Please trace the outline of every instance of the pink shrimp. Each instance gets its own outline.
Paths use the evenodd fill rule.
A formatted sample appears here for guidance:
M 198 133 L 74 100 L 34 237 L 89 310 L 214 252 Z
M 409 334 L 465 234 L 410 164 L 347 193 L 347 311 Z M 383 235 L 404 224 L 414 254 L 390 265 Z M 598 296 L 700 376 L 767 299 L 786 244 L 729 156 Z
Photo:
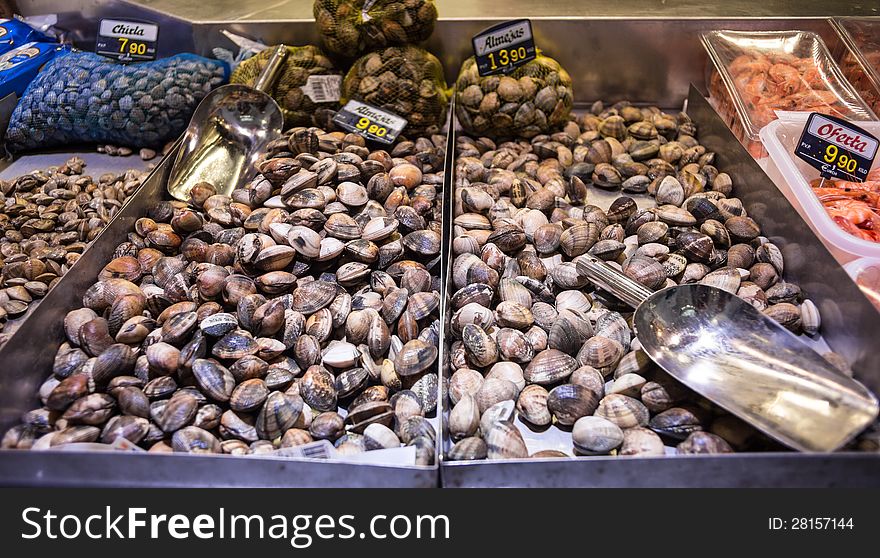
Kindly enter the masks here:
M 800 90 L 804 85 L 799 71 L 791 65 L 785 64 L 774 64 L 768 71 L 769 78 L 775 83 L 776 89 L 780 95 L 786 96 L 791 95 Z
M 813 188 L 814 192 L 821 202 L 825 203 L 834 201 L 845 200 L 855 200 L 869 204 L 872 210 L 880 206 L 880 193 L 867 190 L 857 190 L 841 188 Z
M 734 59 L 729 66 L 729 70 L 732 75 L 736 76 L 744 73 L 749 74 L 766 73 L 772 64 L 763 56 L 741 55 Z
M 845 199 L 843 200 L 834 200 L 825 203 L 826 210 L 835 218 L 841 217 L 860 228 L 871 230 L 875 229 L 875 222 L 880 221 L 880 215 L 877 215 L 868 204 L 859 200 Z

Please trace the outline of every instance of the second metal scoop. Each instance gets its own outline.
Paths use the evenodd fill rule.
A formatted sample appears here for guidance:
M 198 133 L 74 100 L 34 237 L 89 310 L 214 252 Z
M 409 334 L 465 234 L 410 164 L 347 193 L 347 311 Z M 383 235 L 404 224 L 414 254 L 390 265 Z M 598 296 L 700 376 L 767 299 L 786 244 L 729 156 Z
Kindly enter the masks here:
M 233 83 L 220 87 L 208 94 L 199 104 L 182 139 L 168 182 L 168 192 L 177 199 L 188 201 L 191 189 L 199 182 L 207 182 L 213 185 L 219 194 L 229 195 L 254 174 L 253 165 L 268 142 L 280 136 L 283 126 L 283 113 L 273 98 L 265 92 L 277 79 L 288 51 L 284 45 L 279 45 L 253 87 Z
M 822 357 L 777 323 L 737 296 L 718 288 L 696 284 L 681 285 L 653 292 L 605 263 L 591 256 L 581 256 L 576 268 L 594 283 L 636 309 L 633 322 L 639 340 L 645 353 L 668 373 L 688 387 L 780 442 L 797 450 L 827 452 L 836 450 L 857 435 L 878 416 L 878 402 L 875 396 L 860 383 L 841 374 Z

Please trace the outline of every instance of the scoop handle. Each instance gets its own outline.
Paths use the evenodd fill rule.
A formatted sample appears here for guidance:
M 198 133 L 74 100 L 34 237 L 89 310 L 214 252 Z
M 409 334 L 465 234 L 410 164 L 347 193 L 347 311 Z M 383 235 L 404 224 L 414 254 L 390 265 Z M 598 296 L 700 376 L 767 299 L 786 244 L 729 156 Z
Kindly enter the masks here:
M 254 86 L 255 89 L 264 92 L 271 88 L 280 75 L 283 64 L 288 54 L 288 48 L 283 44 L 276 46 L 266 66 L 259 76 Z
M 630 278 L 606 263 L 593 256 L 586 254 L 577 259 L 576 266 L 577 270 L 600 288 L 607 291 L 625 303 L 635 309 L 654 292 Z

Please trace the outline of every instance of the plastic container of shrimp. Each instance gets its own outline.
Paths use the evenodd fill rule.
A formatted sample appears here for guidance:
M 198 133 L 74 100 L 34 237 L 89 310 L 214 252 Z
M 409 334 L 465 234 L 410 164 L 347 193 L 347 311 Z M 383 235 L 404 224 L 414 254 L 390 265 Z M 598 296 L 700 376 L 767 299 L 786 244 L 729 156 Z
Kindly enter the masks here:
M 711 61 L 707 69 L 707 85 L 713 105 L 740 141 L 757 160 L 768 155 L 761 142 L 759 130 L 777 118 L 777 111 L 795 111 L 818 112 L 837 116 L 853 121 L 877 120 L 875 116 L 846 80 L 820 37 L 816 33 L 800 31 L 737 31 L 717 30 L 701 34 L 701 40 Z
M 872 258 L 880 261 L 880 242 L 871 241 L 846 231 L 832 217 L 814 191 L 811 182 L 821 178 L 819 171 L 795 155 L 794 151 L 805 125 L 807 113 L 802 119 L 773 121 L 761 130 L 759 136 L 769 156 L 765 165 L 765 171 L 838 261 L 844 264 L 859 258 Z M 861 186 L 875 190 L 880 197 L 880 155 L 875 160 L 870 177 L 879 179 L 867 181 Z M 853 204 L 854 208 L 837 210 L 837 216 L 841 218 L 852 215 L 851 222 L 864 216 L 857 212 L 860 204 Z M 880 122 L 869 122 L 858 124 L 871 134 L 880 137 Z M 826 181 L 822 187 L 835 188 L 834 182 Z M 877 221 L 877 238 L 880 238 L 880 215 Z
M 880 116 L 880 20 L 860 18 L 836 18 L 830 22 L 840 40 L 834 54 L 844 75 L 875 115 Z

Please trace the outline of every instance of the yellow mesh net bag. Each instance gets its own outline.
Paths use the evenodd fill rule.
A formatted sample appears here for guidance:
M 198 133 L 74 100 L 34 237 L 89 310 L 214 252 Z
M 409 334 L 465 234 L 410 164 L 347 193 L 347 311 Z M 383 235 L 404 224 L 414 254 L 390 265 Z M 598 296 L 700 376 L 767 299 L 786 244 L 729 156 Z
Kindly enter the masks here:
M 316 0 L 314 4 L 314 15 L 323 44 L 328 51 L 345 58 L 352 58 L 366 52 L 390 46 L 420 43 L 427 39 L 433 31 L 437 16 L 437 10 L 433 0 Z
M 287 46 L 289 53 L 285 61 L 284 69 L 273 87 L 268 93 L 280 104 L 285 121 L 285 127 L 317 125 L 315 126 L 326 127 L 340 106 L 338 101 L 341 73 L 324 53 L 317 46 Z M 242 62 L 233 72 L 230 78 L 230 83 L 253 85 L 271 57 L 274 47 L 270 47 Z
M 565 69 L 555 60 L 539 53 L 535 59 L 517 68 L 511 74 L 480 77 L 474 57 L 469 58 L 463 63 L 455 85 L 456 105 L 456 115 L 462 127 L 469 133 L 502 138 L 515 137 L 530 138 L 536 135 L 550 132 L 566 123 L 569 119 L 573 103 L 572 81 Z
M 352 99 L 364 102 L 399 115 L 409 122 L 403 134 L 416 135 L 437 133 L 445 121 L 448 98 L 447 86 L 441 65 L 438 59 L 430 53 L 418 47 L 406 46 L 402 47 L 391 47 L 365 55 L 356 61 L 345 77 L 342 86 L 342 104 Z

